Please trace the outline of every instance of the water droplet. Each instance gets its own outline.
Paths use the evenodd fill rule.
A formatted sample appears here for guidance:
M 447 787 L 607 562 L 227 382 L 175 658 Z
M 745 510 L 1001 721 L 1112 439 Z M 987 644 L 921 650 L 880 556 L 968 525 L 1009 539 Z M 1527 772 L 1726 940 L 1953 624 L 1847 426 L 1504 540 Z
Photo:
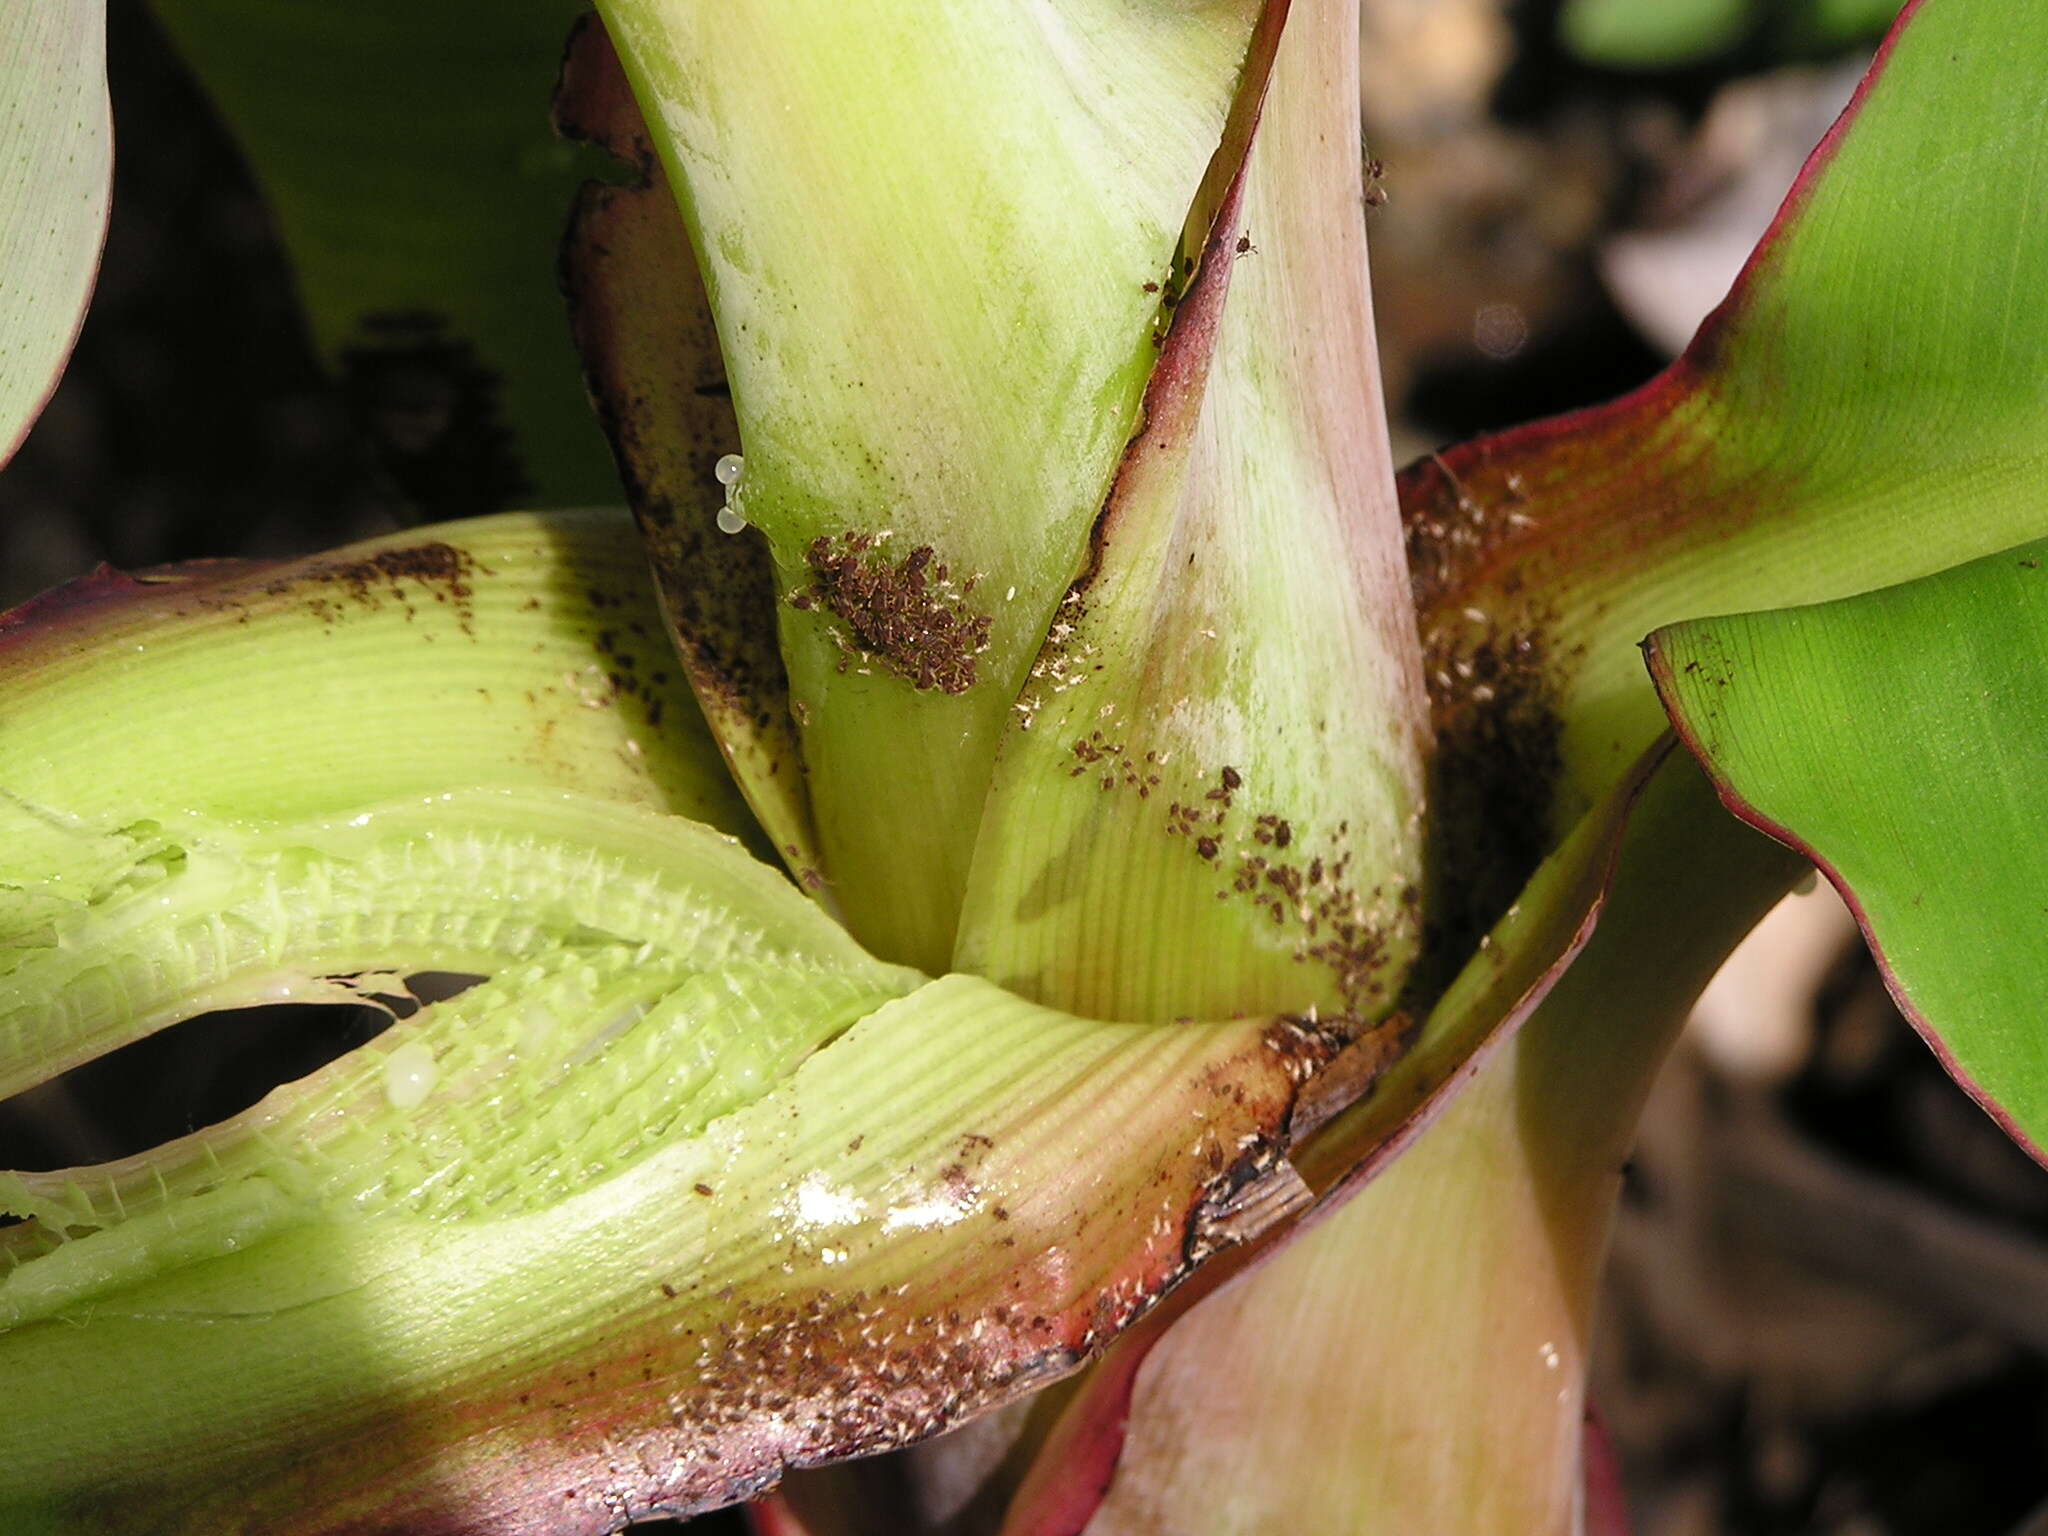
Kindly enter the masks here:
M 394 1109 L 409 1110 L 423 1103 L 438 1081 L 439 1069 L 432 1051 L 423 1044 L 413 1042 L 402 1045 L 390 1053 L 385 1062 L 383 1075 L 385 1097 Z
M 720 485 L 729 487 L 737 483 L 743 471 L 744 461 L 742 455 L 729 453 L 720 457 L 714 467 L 714 475 Z
M 726 534 L 737 534 L 748 528 L 748 521 L 744 514 L 735 506 L 729 503 L 717 513 L 716 520 L 718 528 Z

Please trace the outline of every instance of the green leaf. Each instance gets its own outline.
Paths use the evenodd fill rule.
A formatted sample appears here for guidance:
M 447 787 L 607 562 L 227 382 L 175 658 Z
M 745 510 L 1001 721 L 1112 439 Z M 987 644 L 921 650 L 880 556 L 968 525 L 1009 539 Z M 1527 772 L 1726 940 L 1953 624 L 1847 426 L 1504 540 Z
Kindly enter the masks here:
M 2048 10 L 1977 0 L 1928 0 L 1908 10 L 1843 118 L 1820 146 L 1731 295 L 1676 364 L 1643 389 L 1611 405 L 1517 430 L 1417 463 L 1401 486 L 1441 740 L 1430 799 L 1449 836 L 1435 889 L 1473 892 L 1471 926 L 1483 931 L 1553 841 L 1663 727 L 1634 650 L 1656 625 L 1718 611 L 1823 599 L 1909 579 L 2048 531 L 2039 484 L 2048 467 L 2048 310 L 2027 300 L 2048 283 Z
M 555 253 L 576 186 L 589 171 L 582 156 L 552 136 L 546 108 L 567 33 L 581 0 L 292 0 L 154 0 L 155 10 L 233 128 L 273 211 L 293 263 L 315 346 L 375 425 L 397 479 L 428 512 L 446 517 L 534 501 L 559 506 L 614 499 L 617 482 L 587 409 L 555 282 Z
M 565 788 L 678 813 L 740 835 L 752 828 L 671 657 L 632 525 L 622 513 L 497 516 L 387 537 L 288 563 L 200 563 L 128 577 L 104 570 L 0 616 L 0 798 L 7 819 L 6 858 L 17 880 L 57 879 L 78 860 L 78 825 L 121 825 L 167 807 L 230 820 L 324 815 L 383 800 L 471 787 Z
M 933 982 L 875 959 L 771 867 L 673 806 L 736 807 L 665 652 L 632 526 L 615 513 L 485 518 L 283 564 L 224 564 L 75 582 L 0 619 L 0 1094 L 11 1093 L 182 1017 L 282 997 L 376 994 L 412 970 L 478 971 L 489 978 L 228 1121 L 112 1165 L 2 1175 L 0 1361 L 14 1410 L 0 1418 L 0 1525 L 10 1530 L 414 1529 L 462 1522 L 605 1532 L 632 1515 L 730 1502 L 800 1463 L 878 1450 L 929 1434 L 1070 1371 L 1212 1252 L 1258 1232 L 1304 1197 L 1283 1156 L 1303 1084 L 1333 1043 L 1284 1021 L 1140 1027 L 1085 1022 L 964 977 Z
M 1248 157 L 1176 314 L 1145 399 L 1145 428 L 1131 443 L 1095 535 L 1090 568 L 1064 600 L 1004 736 L 968 888 L 954 964 L 1091 1016 L 1137 1019 L 1284 1010 L 1371 1024 L 1392 1009 L 1417 945 L 1425 714 L 1369 318 L 1356 113 L 1355 10 L 1307 0 L 1292 6 Z
M 2048 1033 L 2039 1028 L 2039 974 L 2032 961 L 2048 938 L 2048 909 L 2043 903 L 2048 804 L 2040 768 L 2048 711 L 2048 543 L 2037 542 L 1896 588 L 1814 607 L 1698 621 L 1659 631 L 1648 643 L 1652 669 L 1669 710 L 1736 813 L 1813 857 L 1851 902 L 1901 1007 L 1963 1086 L 2037 1159 L 2048 1144 Z
M 735 505 L 768 539 L 781 596 L 780 629 L 827 872 L 855 930 L 880 952 L 935 967 L 946 963 L 997 739 L 1061 598 L 1086 559 L 1087 535 L 1136 420 L 1167 288 L 1179 279 L 1182 229 L 1223 135 L 1261 3 L 1250 0 L 1162 6 L 1103 0 L 848 4 L 613 0 L 602 7 L 686 220 L 724 347 L 745 461 Z
M 516 961 L 618 945 L 651 965 L 671 951 L 702 971 L 775 955 L 828 959 L 844 966 L 865 958 L 841 928 L 802 903 L 779 917 L 790 888 L 732 839 L 693 822 L 564 791 L 466 789 L 353 808 L 344 816 L 299 820 L 206 817 L 183 811 L 176 800 L 140 799 L 118 823 L 67 816 L 60 829 L 93 857 L 92 886 L 72 895 L 12 851 L 0 862 L 0 880 L 29 899 L 0 904 L 0 1005 L 0 1094 L 12 1094 L 182 1017 L 320 991 L 323 978 L 423 970 L 490 973 Z
M 1255 1256 L 1241 1250 L 1235 1282 L 1208 1290 L 1183 1316 L 1173 1305 L 1120 1342 L 1067 1411 L 1048 1453 L 1116 1469 L 1101 1501 L 1056 1502 L 1057 1465 L 1012 1508 L 1004 1536 L 1047 1536 L 1085 1526 L 1095 1536 L 1221 1536 L 1284 1529 L 1366 1536 L 1471 1536 L 1571 1530 L 1579 1494 L 1585 1350 L 1619 1172 L 1655 1071 L 1696 995 L 1743 933 L 1801 874 L 1803 862 L 1722 814 L 1690 760 L 1669 753 L 1638 799 L 1599 924 L 1570 970 L 1545 978 L 1532 1016 L 1415 1143 L 1368 1185 L 1343 1184 Z M 1314 1138 L 1296 1156 L 1305 1170 L 1344 1165 L 1320 1160 Z M 1522 926 L 1541 954 L 1556 942 L 1536 923 Z M 1519 961 L 1477 958 L 1479 977 Z M 1343 1139 L 1341 1117 L 1320 1134 Z
M 211 1532 L 255 1520 L 277 1532 L 466 1527 L 601 1533 L 653 1512 L 692 1512 L 760 1489 L 789 1464 L 883 1449 L 1034 1388 L 1070 1369 L 1202 1258 L 1284 1214 L 1296 1189 L 1278 1161 L 1302 1063 L 1299 1038 L 1253 1022 L 1211 1027 L 1097 1025 L 1031 1006 L 970 978 L 947 978 L 882 1006 L 749 1105 L 691 1132 L 640 1121 L 665 1095 L 614 1098 L 598 1067 L 621 1049 L 663 1063 L 677 1031 L 708 1027 L 688 1005 L 661 1002 L 622 1032 L 605 1020 L 643 984 L 629 971 L 563 1002 L 574 971 L 515 980 L 524 998 L 561 1008 L 531 1051 L 543 1060 L 594 1027 L 605 1051 L 567 1063 L 568 1081 L 504 1117 L 502 1054 L 533 1033 L 532 1015 L 510 1005 L 438 1026 L 425 1014 L 395 1028 L 386 1063 L 430 1032 L 477 1041 L 414 1118 L 378 1105 L 377 1065 L 336 1064 L 266 1136 L 269 1175 L 217 1186 L 218 1204 L 175 1191 L 190 1225 L 137 1234 L 146 1262 L 98 1281 L 92 1302 L 0 1334 L 12 1410 L 0 1423 L 0 1507 L 12 1528 Z M 458 1127 L 465 1158 L 481 1155 L 555 1181 L 539 1193 L 513 1184 L 480 1211 L 440 1197 L 437 1150 Z M 394 1177 L 352 1209 L 365 1166 L 310 1138 L 318 1103 L 368 1099 L 361 1128 Z M 589 1153 L 589 1121 L 624 1122 L 645 1144 L 616 1162 L 559 1155 L 562 1135 Z M 124 1231 L 118 1225 L 22 1262 L 12 1283 Z M 74 1183 L 106 1206 L 104 1170 L 74 1170 Z M 784 885 L 789 920 L 825 921 Z M 155 1181 L 139 1164 L 118 1175 L 145 1197 Z M 416 1158 L 390 1157 L 392 1138 L 412 1140 Z
M 0 466 L 13 456 L 55 386 L 78 332 L 94 283 L 110 205 L 113 138 L 105 75 L 104 0 L 47 0 L 15 8 L 0 38 Z

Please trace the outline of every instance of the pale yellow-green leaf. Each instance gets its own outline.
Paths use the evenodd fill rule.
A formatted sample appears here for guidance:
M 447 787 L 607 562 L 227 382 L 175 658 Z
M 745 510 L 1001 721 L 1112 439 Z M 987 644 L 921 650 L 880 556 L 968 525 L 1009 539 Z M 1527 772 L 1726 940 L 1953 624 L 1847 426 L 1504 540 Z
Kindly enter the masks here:
M 744 460 L 733 508 L 768 537 L 782 597 L 782 642 L 827 872 L 855 930 L 880 952 L 934 968 L 945 964 L 997 737 L 1062 594 L 1081 568 L 1089 529 L 1135 421 L 1188 211 L 1221 139 L 1259 0 L 945 0 L 609 1 L 602 7 L 690 229 L 725 353 Z
M 1096 1017 L 1154 1018 L 1293 1009 L 1374 1021 L 1391 1009 L 1417 945 L 1425 711 L 1370 319 L 1356 113 L 1355 6 L 1302 1 L 1291 9 L 1240 194 L 1184 300 L 1147 400 L 1147 430 L 1133 443 L 1100 526 L 1092 575 L 1061 611 L 1009 723 L 970 880 L 955 964 Z

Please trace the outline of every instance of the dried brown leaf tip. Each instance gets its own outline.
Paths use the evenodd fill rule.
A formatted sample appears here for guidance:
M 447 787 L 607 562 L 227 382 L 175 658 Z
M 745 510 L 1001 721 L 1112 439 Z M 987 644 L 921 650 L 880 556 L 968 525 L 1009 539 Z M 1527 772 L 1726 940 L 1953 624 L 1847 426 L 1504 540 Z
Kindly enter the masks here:
M 979 580 L 975 575 L 956 582 L 931 545 L 920 544 L 892 563 L 886 551 L 889 533 L 849 532 L 834 538 L 820 536 L 805 551 L 812 582 L 787 599 L 796 610 L 825 614 L 842 655 L 839 669 L 866 673 L 877 665 L 922 690 L 935 689 L 954 696 L 967 692 L 976 682 L 978 658 L 988 647 L 993 618 L 967 603 Z

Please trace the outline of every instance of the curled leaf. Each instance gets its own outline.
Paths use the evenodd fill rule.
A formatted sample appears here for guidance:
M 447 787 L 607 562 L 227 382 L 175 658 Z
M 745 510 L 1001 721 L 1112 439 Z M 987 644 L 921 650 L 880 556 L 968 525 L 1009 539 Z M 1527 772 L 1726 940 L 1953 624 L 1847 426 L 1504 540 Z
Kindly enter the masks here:
M 1672 717 L 1736 814 L 1814 858 L 1852 906 L 1898 1004 L 1961 1085 L 2037 1160 L 2048 1146 L 2048 1037 L 2038 1027 L 2038 975 L 2028 959 L 2041 951 L 2047 806 L 2038 771 L 2041 734 L 2048 717 L 2048 545 L 2037 541 L 1916 582 L 1817 606 L 1694 621 L 1660 631 L 1648 643 L 1652 672 Z
M 1439 916 L 1472 936 L 1488 927 L 1557 838 L 1665 726 L 1634 649 L 1655 626 L 1707 613 L 1831 598 L 1924 574 L 2048 531 L 2048 507 L 2036 493 L 2048 452 L 2048 388 L 2038 366 L 2045 312 L 2014 297 L 2048 285 L 2048 243 L 2038 237 L 2038 211 L 2048 196 L 2048 13 L 1980 0 L 1926 0 L 1906 7 L 1851 103 L 1815 151 L 1740 278 L 1679 360 L 1643 388 L 1611 404 L 1485 438 L 1414 464 L 1400 484 L 1440 745 L 1431 776 L 1439 892 L 1462 892 L 1465 912 Z
M 1086 557 L 1087 534 L 1136 419 L 1168 288 L 1180 279 L 1182 230 L 1225 129 L 1260 0 L 1164 7 L 1081 0 L 926 5 L 608 0 L 604 14 L 689 229 L 724 347 L 745 464 L 733 486 L 733 515 L 765 533 L 774 562 L 782 641 L 822 851 L 850 923 L 879 952 L 937 969 L 946 963 L 996 742 L 1057 605 Z
M 105 1530 L 210 1531 L 255 1517 L 276 1531 L 610 1530 L 639 1515 L 705 1509 L 771 1485 L 784 1466 L 899 1445 L 1067 1372 L 1211 1251 L 1257 1229 L 1242 1213 L 1271 1180 L 1303 1060 L 1294 1042 L 1261 1026 L 1096 1026 L 1034 1007 L 967 978 L 948 978 L 881 1007 L 753 1105 L 535 1198 L 512 1189 L 502 1208 L 438 1214 L 399 1194 L 397 1209 L 302 1211 L 282 1178 L 208 1210 L 186 1201 L 211 1258 L 149 1238 L 153 1272 L 99 1287 L 88 1306 L 0 1334 L 15 1412 L 1 1426 L 0 1510 Z M 553 1122 L 569 1131 L 594 1107 L 572 1079 Z M 113 1435 L 136 1453 L 112 1479 L 102 1453 Z M 502 1043 L 517 1009 L 473 1019 Z M 63 1259 L 61 1248 L 21 1264 L 17 1277 Z M 137 1424 L 131 1405 L 145 1395 L 157 1410 Z
M 618 512 L 499 516 L 396 535 L 293 561 L 195 564 L 127 576 L 103 569 L 0 617 L 0 788 L 10 860 L 23 860 L 32 837 L 56 850 L 37 872 L 55 876 L 76 856 L 64 828 L 165 808 L 237 819 L 330 813 L 381 800 L 475 786 L 568 788 L 679 813 L 739 834 L 750 825 L 670 654 L 631 522 Z
M 934 982 L 876 960 L 769 865 L 673 805 L 730 805 L 730 785 L 702 733 L 656 729 L 655 703 L 677 699 L 631 526 L 617 515 L 486 518 L 300 561 L 96 577 L 45 596 L 0 623 L 0 1092 L 11 1092 L 191 1014 L 425 968 L 487 977 L 237 1116 L 116 1164 L 1 1175 L 0 1362 L 15 1410 L 0 1418 L 0 1525 L 21 1530 L 610 1531 L 636 1515 L 730 1503 L 797 1465 L 904 1444 L 1020 1395 L 1077 1366 L 1206 1259 L 1290 1213 L 1303 1192 L 1284 1156 L 1302 1089 L 1332 1042 L 1289 1022 L 1130 1026 L 1085 1021 L 959 976 Z
M 1266 108 L 1169 333 L 1146 394 L 1146 426 L 1129 447 L 1095 534 L 1091 567 L 1063 601 L 1004 735 L 963 916 L 955 963 L 1096 1016 L 1150 1019 L 1284 1008 L 1369 1026 L 1392 1009 L 1418 942 L 1424 709 L 1370 326 L 1355 135 L 1356 78 L 1323 5 L 1296 4 L 1279 39 Z

